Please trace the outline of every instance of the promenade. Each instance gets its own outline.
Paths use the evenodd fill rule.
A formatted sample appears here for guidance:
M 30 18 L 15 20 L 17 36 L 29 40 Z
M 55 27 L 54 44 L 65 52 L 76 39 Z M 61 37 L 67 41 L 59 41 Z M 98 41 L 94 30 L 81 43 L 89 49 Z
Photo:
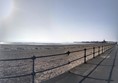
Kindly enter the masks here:
M 107 51 L 99 56 L 98 56 L 95 58 L 91 60 L 87 61 L 87 63 L 86 64 L 82 64 L 76 67 L 68 72 L 65 73 L 49 80 L 42 82 L 43 83 L 118 83 L 118 52 L 117 54 L 118 50 L 118 46 L 117 45 L 114 47 L 108 51 Z

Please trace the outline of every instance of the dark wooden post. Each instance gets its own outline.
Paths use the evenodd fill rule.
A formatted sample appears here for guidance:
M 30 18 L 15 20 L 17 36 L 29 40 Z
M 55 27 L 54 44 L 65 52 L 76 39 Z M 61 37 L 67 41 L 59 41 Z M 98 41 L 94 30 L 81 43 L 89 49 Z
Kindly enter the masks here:
M 84 63 L 88 63 L 86 61 L 86 47 L 84 50 Z

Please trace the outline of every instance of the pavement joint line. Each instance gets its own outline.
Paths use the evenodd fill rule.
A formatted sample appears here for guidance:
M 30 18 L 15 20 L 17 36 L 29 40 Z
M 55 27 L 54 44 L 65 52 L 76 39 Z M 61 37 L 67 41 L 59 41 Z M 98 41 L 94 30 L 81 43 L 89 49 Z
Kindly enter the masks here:
M 85 76 L 91 71 L 95 68 L 93 67 L 87 70 L 87 71 L 83 73 L 83 76 Z
M 101 64 L 106 58 L 110 53 L 111 55 L 112 50 L 113 52 L 113 47 L 108 54 L 107 52 L 107 54 L 105 58 L 102 59 L 104 60 L 102 60 L 94 67 L 92 71 L 90 71 L 88 75 L 86 75 L 83 79 L 78 82 L 81 83 L 87 78 L 88 78 L 89 75 Z
M 73 74 L 78 76 L 85 77 L 91 79 L 104 81 L 108 81 L 108 79 L 103 79 L 99 78 L 89 77 L 78 74 L 72 73 Z M 114 80 L 109 80 L 112 81 Z
M 117 52 L 118 48 L 117 48 L 115 53 L 115 57 L 114 58 L 112 67 L 109 75 L 108 82 L 109 83 L 110 83 L 110 81 L 112 77 L 113 70 L 114 68 L 117 55 Z
M 101 66 L 113 66 L 111 65 L 98 65 Z M 92 65 L 96 65 L 98 64 L 86 63 Z M 115 64 L 114 66 L 116 66 Z

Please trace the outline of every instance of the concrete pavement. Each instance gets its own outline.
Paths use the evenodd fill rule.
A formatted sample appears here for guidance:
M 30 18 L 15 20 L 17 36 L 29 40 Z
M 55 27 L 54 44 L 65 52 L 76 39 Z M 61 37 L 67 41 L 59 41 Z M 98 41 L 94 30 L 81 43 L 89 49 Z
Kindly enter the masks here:
M 117 50 L 118 52 L 118 47 L 116 44 L 116 46 L 103 54 L 100 54 L 102 55 L 96 57 L 96 58 L 91 60 L 86 63 L 88 64 L 83 64 L 78 66 L 70 71 L 56 77 L 52 79 L 42 82 L 43 83 L 118 83 L 118 55 Z

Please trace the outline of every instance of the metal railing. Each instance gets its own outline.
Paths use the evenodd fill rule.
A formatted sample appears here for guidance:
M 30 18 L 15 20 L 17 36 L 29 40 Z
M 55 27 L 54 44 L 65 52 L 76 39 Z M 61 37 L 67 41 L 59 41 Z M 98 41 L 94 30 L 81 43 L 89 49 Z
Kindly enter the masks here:
M 87 57 L 92 55 L 94 59 L 96 56 L 95 57 L 96 54 L 99 55 L 103 53 L 113 47 L 115 44 L 109 44 L 111 45 L 107 44 L 109 45 L 96 46 L 89 48 L 82 49 L 80 50 L 72 51 L 68 51 L 65 53 L 56 54 L 43 56 L 33 56 L 28 58 L 24 58 L 10 59 L 0 59 L 0 63 L 2 61 L 11 61 L 26 60 L 32 60 L 32 72 L 28 74 L 19 75 L 15 76 L 10 76 L 0 77 L 0 79 L 4 79 L 17 78 L 21 77 L 32 76 L 32 83 L 35 83 L 35 76 L 38 72 L 39 73 L 47 71 L 61 67 L 67 65 L 71 64 L 71 63 L 81 59 L 83 58 L 84 59 L 84 63 L 87 63 Z M 39 71 L 35 71 L 35 60 L 39 58 L 43 58 L 47 57 L 48 59 L 48 57 L 59 56 L 66 55 L 64 54 L 70 55 L 72 53 L 79 52 L 82 51 L 84 52 L 84 56 L 80 57 L 70 61 L 67 63 L 65 63 L 61 65 L 59 65 L 55 67 L 43 70 Z M 93 53 L 87 54 L 87 50 L 90 50 L 91 48 L 92 52 Z M 98 51 L 95 50 L 98 49 Z

